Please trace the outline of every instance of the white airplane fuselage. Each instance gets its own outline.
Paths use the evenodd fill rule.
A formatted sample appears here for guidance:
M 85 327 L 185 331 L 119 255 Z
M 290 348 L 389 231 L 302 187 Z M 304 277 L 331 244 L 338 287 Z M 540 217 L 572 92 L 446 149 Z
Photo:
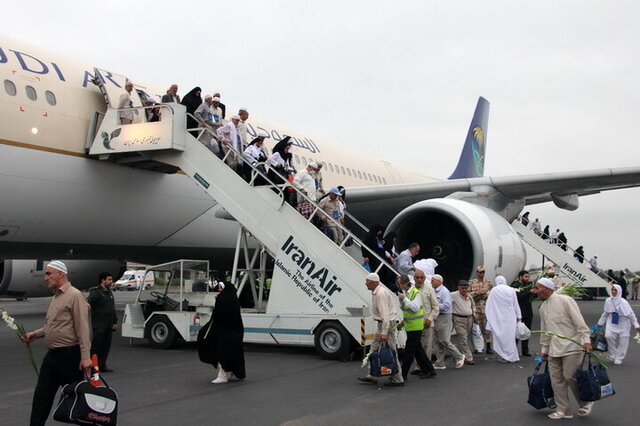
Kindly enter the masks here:
M 181 257 L 216 258 L 234 245 L 238 224 L 215 217 L 216 204 L 185 176 L 178 174 L 171 175 L 137 169 L 91 158 L 86 155 L 87 136 L 93 111 L 106 111 L 105 100 L 91 80 L 95 77 L 93 67 L 63 58 L 44 50 L 2 37 L 0 41 L 0 115 L 2 122 L 0 131 L 0 258 L 114 258 L 150 262 L 162 261 Z M 362 153 L 311 138 L 294 131 L 260 122 L 252 116 L 248 123 L 249 135 L 265 130 L 271 137 L 266 144 L 269 149 L 286 134 L 294 137 L 294 166 L 300 170 L 310 161 L 326 163 L 322 172 L 325 188 L 340 185 L 348 187 L 431 181 L 435 179 L 372 158 Z M 136 87 L 156 95 L 165 91 L 154 91 L 136 81 Z M 106 75 L 104 84 L 117 84 Z M 235 111 L 228 106 L 228 116 Z

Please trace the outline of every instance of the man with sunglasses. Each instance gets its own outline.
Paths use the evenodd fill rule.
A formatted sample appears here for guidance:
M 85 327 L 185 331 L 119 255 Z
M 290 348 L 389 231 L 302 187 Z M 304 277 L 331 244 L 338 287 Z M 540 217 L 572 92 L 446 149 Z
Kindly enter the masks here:
M 26 343 L 30 343 L 39 338 L 44 338 L 48 351 L 42 363 L 33 399 L 30 425 L 44 425 L 48 417 L 59 387 L 82 378 L 84 372 L 89 376 L 91 368 L 90 350 L 91 346 L 88 315 L 88 304 L 80 291 L 71 285 L 68 279 L 66 266 L 63 262 L 56 260 L 49 263 L 46 267 L 43 280 L 54 293 L 47 312 L 44 327 L 37 330 L 26 333 L 23 339 Z

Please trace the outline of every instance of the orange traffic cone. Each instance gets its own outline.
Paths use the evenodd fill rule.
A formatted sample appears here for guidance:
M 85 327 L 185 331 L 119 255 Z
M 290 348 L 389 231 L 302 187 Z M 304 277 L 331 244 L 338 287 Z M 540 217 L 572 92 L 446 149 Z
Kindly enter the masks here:
M 90 380 L 90 384 L 96 387 L 100 386 L 100 373 L 98 361 L 98 358 L 96 354 L 94 354 L 91 359 L 92 361 L 91 375 Z

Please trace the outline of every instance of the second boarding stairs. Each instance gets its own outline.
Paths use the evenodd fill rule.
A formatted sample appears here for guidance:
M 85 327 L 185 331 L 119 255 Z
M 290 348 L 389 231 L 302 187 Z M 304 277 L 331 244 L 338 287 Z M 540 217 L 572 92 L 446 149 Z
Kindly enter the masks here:
M 590 269 L 590 265 L 586 262 L 582 263 L 572 256 L 573 251 L 565 251 L 559 246 L 553 243 L 548 239 L 543 239 L 540 235 L 536 234 L 533 230 L 522 224 L 519 220 L 515 220 L 511 225 L 522 239 L 533 248 L 542 254 L 558 266 L 561 272 L 570 280 L 579 285 L 586 287 L 601 287 L 606 288 L 609 286 L 608 282 Z

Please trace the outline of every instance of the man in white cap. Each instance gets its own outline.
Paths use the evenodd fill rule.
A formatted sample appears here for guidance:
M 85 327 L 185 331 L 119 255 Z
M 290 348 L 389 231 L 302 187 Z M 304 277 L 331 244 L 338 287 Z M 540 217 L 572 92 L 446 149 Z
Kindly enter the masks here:
M 232 148 L 237 152 L 242 153 L 242 142 L 237 129 L 240 121 L 240 116 L 236 115 L 233 115 L 230 121 L 217 130 L 217 134 L 222 143 L 222 149 L 225 154 Z M 237 171 L 239 159 L 237 158 L 235 153 L 229 153 L 226 158 L 227 164 L 233 169 Z
M 316 202 L 316 192 L 315 181 L 313 174 L 317 169 L 317 164 L 314 162 L 310 162 L 305 169 L 298 171 L 295 176 L 293 183 L 295 187 L 313 202 Z M 314 209 L 313 205 L 307 201 L 302 197 L 299 196 L 297 209 L 305 218 L 309 218 L 312 213 L 313 213 Z
M 318 203 L 318 207 L 324 211 L 327 215 L 321 214 L 319 215 L 324 225 L 325 232 L 333 239 L 335 243 L 339 245 L 342 241 L 344 237 L 343 236 L 342 229 L 338 227 L 337 223 L 343 223 L 344 219 L 340 211 L 340 203 L 338 199 L 340 192 L 337 188 L 331 188 L 327 197 L 325 197 Z
M 458 369 L 463 367 L 465 359 L 465 355 L 460 352 L 451 341 L 451 336 L 453 328 L 452 314 L 453 310 L 451 295 L 449 291 L 444 285 L 442 275 L 436 274 L 432 276 L 431 282 L 432 286 L 435 291 L 439 308 L 439 314 L 435 321 L 434 332 L 436 355 L 437 359 L 434 365 L 434 369 L 445 369 L 445 352 L 449 353 L 455 361 L 455 368 Z
M 371 345 L 371 351 L 376 351 L 382 342 L 386 342 L 392 350 L 396 351 L 396 340 L 398 317 L 398 309 L 395 297 L 388 288 L 380 283 L 379 275 L 375 273 L 371 273 L 367 275 L 365 282 L 366 287 L 372 292 L 372 315 L 377 324 L 376 330 L 373 341 Z M 391 377 L 390 386 L 404 386 L 404 381 L 402 377 L 401 370 L 397 357 L 396 362 L 398 365 L 398 373 Z M 364 383 L 376 383 L 376 379 L 371 374 L 357 379 Z
M 248 109 L 242 106 L 239 110 L 237 115 L 240 117 L 240 121 L 238 125 L 237 130 L 242 142 L 243 148 L 247 147 L 249 142 L 247 138 L 247 126 L 246 122 L 249 117 Z
M 531 291 L 543 302 L 539 309 L 542 330 L 564 336 L 581 343 L 582 347 L 571 341 L 559 338 L 553 335 L 541 334 L 540 341 L 542 358 L 548 361 L 551 382 L 557 407 L 555 412 L 548 415 L 550 419 L 568 419 L 573 418 L 570 408 L 568 390 L 571 390 L 579 405 L 578 416 L 587 416 L 591 411 L 594 402 L 580 401 L 575 374 L 582 361 L 584 352 L 592 352 L 592 347 L 590 341 L 590 329 L 586 324 L 577 304 L 574 299 L 568 296 L 555 293 L 555 284 L 550 278 L 540 278 Z
M 33 397 L 30 425 L 44 425 L 49 415 L 58 388 L 68 383 L 79 380 L 83 377 L 83 371 L 90 375 L 91 365 L 90 353 L 91 345 L 88 315 L 88 304 L 80 291 L 72 286 L 67 277 L 67 267 L 62 261 L 51 261 L 46 267 L 44 274 L 44 280 L 54 293 L 47 312 L 45 325 L 41 328 L 27 333 L 23 339 L 26 343 L 30 343 L 39 338 L 44 338 L 48 351 L 42 362 L 36 388 Z
M 210 110 L 214 123 L 214 127 L 218 127 L 224 125 L 224 110 L 223 112 L 220 99 L 220 95 L 217 93 L 213 95 L 210 106 Z

